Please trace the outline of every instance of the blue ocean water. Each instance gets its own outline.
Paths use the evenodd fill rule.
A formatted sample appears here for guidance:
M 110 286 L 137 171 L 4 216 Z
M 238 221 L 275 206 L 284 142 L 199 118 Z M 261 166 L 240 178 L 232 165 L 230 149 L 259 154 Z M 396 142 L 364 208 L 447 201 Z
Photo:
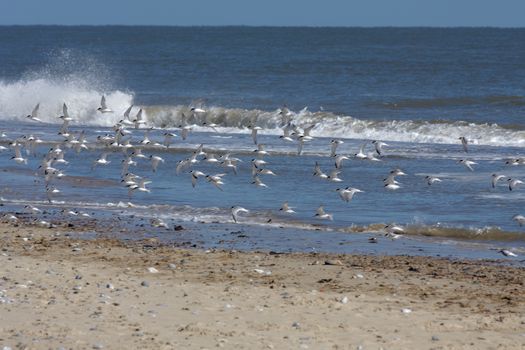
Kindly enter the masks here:
M 12 162 L 13 149 L 0 153 L 0 165 L 5 173 L 1 194 L 7 209 L 29 203 L 48 206 L 44 181 L 37 168 L 50 147 L 65 139 L 58 134 L 63 103 L 67 103 L 71 116 L 70 131 L 76 135 L 84 129 L 89 149 L 78 154 L 64 144 L 66 165 L 57 165 L 67 175 L 52 182 L 62 192 L 54 197 L 52 207 L 82 207 L 102 211 L 118 210 L 139 217 L 157 216 L 175 222 L 202 223 L 210 231 L 232 226 L 230 206 L 239 205 L 251 210 L 240 219 L 243 225 L 283 235 L 282 246 L 273 238 L 270 244 L 245 247 L 288 250 L 305 249 L 302 241 L 293 238 L 330 234 L 330 244 L 316 244 L 316 250 L 351 251 L 356 244 L 333 245 L 334 236 L 344 239 L 384 233 L 386 223 L 404 226 L 409 244 L 392 243 L 385 237 L 384 254 L 391 247 L 394 253 L 448 255 L 467 241 L 476 247 L 460 256 L 499 257 L 491 248 L 508 248 L 525 253 L 525 231 L 511 217 L 525 213 L 525 186 L 508 191 L 506 178 L 525 179 L 525 164 L 506 165 L 506 161 L 525 156 L 525 29 L 462 28 L 263 28 L 241 27 L 0 27 L 0 112 L 4 145 L 30 133 L 44 141 L 25 165 Z M 179 134 L 170 149 L 147 145 L 142 153 L 161 155 L 165 161 L 154 174 L 147 160 L 138 159 L 131 171 L 150 180 L 151 193 L 133 193 L 131 199 L 121 182 L 122 148 L 106 148 L 96 142 L 97 136 L 114 133 L 112 126 L 123 118 L 122 113 L 133 103 L 132 116 L 142 107 L 151 140 L 162 143 L 164 128 Z M 202 143 L 206 152 L 239 157 L 238 174 L 204 160 L 177 174 L 176 163 L 188 157 Z M 257 140 L 271 153 L 264 158 L 276 176 L 260 175 L 268 189 L 252 185 L 251 159 L 256 157 L 249 126 L 262 127 Z M 336 152 L 352 158 L 343 163 L 340 184 L 312 177 L 316 161 L 327 174 L 335 167 L 329 153 L 331 138 L 344 140 Z M 287 142 L 278 137 L 288 121 L 302 130 L 313 124 L 313 140 L 305 143 L 302 155 L 297 154 L 297 141 Z M 194 189 L 191 185 L 191 168 L 209 174 L 227 172 L 222 192 L 201 178 Z M 371 140 L 387 142 L 379 162 L 354 159 L 354 155 L 365 142 L 367 152 L 374 152 Z M 402 184 L 400 190 L 386 191 L 383 181 L 393 168 L 400 168 L 409 175 L 395 178 Z M 340 199 L 335 189 L 350 186 L 364 190 L 347 203 Z M 333 221 L 322 221 L 313 217 L 319 204 L 335 217 Z M 123 137 L 136 145 L 144 138 L 144 130 L 130 128 L 131 134 Z M 103 94 L 114 113 L 102 114 L 96 111 Z M 108 152 L 109 165 L 92 168 L 92 163 L 103 152 Z M 287 200 L 297 213 L 286 217 L 278 209 Z M 38 102 L 40 123 L 25 118 Z M 490 186 L 493 172 L 507 176 L 496 188 Z M 473 173 L 458 163 L 461 158 L 476 162 Z M 180 139 L 182 123 L 193 129 L 186 140 Z M 425 175 L 438 176 L 443 182 L 428 186 Z M 464 153 L 459 136 L 469 139 L 469 153 Z M 206 112 L 192 113 L 190 107 L 199 107 Z M 376 245 L 364 245 L 377 254 Z

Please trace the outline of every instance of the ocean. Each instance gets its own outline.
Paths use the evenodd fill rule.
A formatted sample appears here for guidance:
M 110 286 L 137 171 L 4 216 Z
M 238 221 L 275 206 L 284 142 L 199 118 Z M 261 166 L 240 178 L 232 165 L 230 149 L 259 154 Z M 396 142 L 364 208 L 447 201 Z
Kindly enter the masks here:
M 302 28 L 268 27 L 122 27 L 0 26 L 0 115 L 3 133 L 0 144 L 8 148 L 0 154 L 2 211 L 23 213 L 28 218 L 46 217 L 50 220 L 66 220 L 60 212 L 64 207 L 89 211 L 101 221 L 128 218 L 122 225 L 136 228 L 124 238 L 157 237 L 167 241 L 193 242 L 201 247 L 285 251 L 324 251 L 348 253 L 425 255 L 470 258 L 505 258 L 497 251 L 503 248 L 525 254 L 525 230 L 512 217 L 525 214 L 525 184 L 509 192 L 507 178 L 525 180 L 525 165 L 515 161 L 525 154 L 525 29 L 467 28 Z M 146 123 L 123 138 L 138 145 L 149 127 L 150 144 L 142 147 L 144 155 L 159 155 L 166 161 L 153 173 L 149 160 L 139 159 L 129 170 L 149 180 L 150 193 L 134 191 L 130 197 L 122 181 L 123 147 L 104 147 L 96 138 L 111 133 L 130 104 L 132 118 L 141 108 Z M 68 164 L 56 164 L 66 175 L 50 182 L 62 191 L 49 202 L 39 165 L 49 149 L 66 140 L 59 133 L 63 103 L 67 104 L 72 120 L 69 129 L 73 136 L 85 131 L 88 149 L 78 153 L 62 144 Z M 203 159 L 177 173 L 176 166 L 202 144 L 206 152 L 239 158 L 236 175 L 229 169 Z M 267 187 L 253 185 L 251 160 L 258 157 L 251 133 L 253 126 L 261 127 L 257 140 L 269 153 L 264 159 L 275 175 L 259 175 Z M 342 140 L 336 154 L 348 155 L 339 175 L 341 183 L 313 177 L 316 161 L 327 175 L 335 166 L 329 150 L 332 138 Z M 26 134 L 43 140 L 28 157 L 28 165 L 14 163 L 11 143 Z M 300 156 L 297 141 L 288 142 L 279 137 L 287 124 L 297 127 L 298 133 L 312 125 L 312 141 L 305 142 Z M 199 170 L 206 174 L 224 173 L 222 191 L 201 177 L 192 188 L 190 170 Z M 365 153 L 374 153 L 373 139 L 387 143 L 378 161 L 360 160 L 354 156 L 365 143 Z M 401 187 L 390 192 L 383 181 L 395 167 L 408 175 L 396 177 Z M 175 232 L 147 224 L 153 216 L 187 229 Z M 348 203 L 341 199 L 335 189 L 349 187 L 361 189 Z M 399 239 L 384 236 L 386 224 L 402 226 L 405 232 Z M 168 149 L 158 146 L 167 130 L 178 135 Z M 234 224 L 230 207 L 239 205 L 249 210 Z M 313 217 L 321 204 L 333 217 L 333 221 Z M 46 214 L 31 214 L 23 207 L 28 204 L 47 208 Z M 114 113 L 97 112 L 103 94 Z M 92 166 L 101 153 L 108 153 L 109 166 Z M 297 212 L 286 216 L 279 209 L 285 200 Z M 494 189 L 491 185 L 491 174 L 506 175 Z M 463 158 L 475 162 L 473 172 L 457 162 Z M 40 103 L 37 122 L 25 117 Z M 182 141 L 180 126 L 192 127 L 187 139 Z M 433 176 L 443 180 L 429 186 L 424 176 Z M 459 137 L 468 138 L 468 153 L 464 151 Z M 191 112 L 192 106 L 205 112 Z

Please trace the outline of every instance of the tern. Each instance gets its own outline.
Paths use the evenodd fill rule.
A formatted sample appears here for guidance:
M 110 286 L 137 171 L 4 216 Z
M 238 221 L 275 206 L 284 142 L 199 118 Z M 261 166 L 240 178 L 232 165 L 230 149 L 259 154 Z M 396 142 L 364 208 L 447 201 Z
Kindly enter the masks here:
M 158 166 L 160 162 L 164 163 L 165 162 L 164 159 L 159 156 L 151 155 L 150 154 L 150 158 L 153 172 L 156 172 Z
M 348 202 L 352 200 L 353 196 L 357 193 L 362 193 L 363 191 L 359 189 L 350 187 L 347 187 L 343 189 L 338 189 L 334 190 L 338 192 L 340 196 L 343 201 Z
M 472 166 L 473 165 L 479 164 L 478 163 L 468 160 L 466 160 L 462 159 L 457 162 L 458 163 L 463 165 L 471 171 L 475 171 L 474 170 Z
M 372 143 L 373 144 L 374 144 L 376 152 L 380 156 L 382 155 L 383 147 L 388 146 L 390 146 L 389 145 L 383 142 L 376 140 L 372 141 Z
M 102 154 L 98 159 L 94 161 L 92 168 L 96 167 L 98 165 L 107 165 L 112 162 L 107 160 L 108 153 L 102 153 Z
M 21 151 L 20 144 L 16 143 L 13 145 L 15 153 L 16 154 L 12 157 L 10 158 L 19 164 L 27 164 L 27 158 L 23 158 L 22 155 Z
M 257 150 L 252 151 L 260 157 L 262 157 L 269 154 L 268 153 L 264 148 L 266 146 L 263 144 L 259 144 L 256 146 L 258 146 Z
M 112 110 L 107 107 L 106 100 L 104 95 L 102 95 L 100 103 L 100 107 L 96 109 L 102 113 L 113 113 L 113 110 Z
M 206 110 L 200 108 L 193 107 L 189 110 L 192 112 L 199 113 L 206 113 Z
M 517 257 L 518 255 L 511 251 L 506 249 L 502 249 L 498 251 L 500 252 L 500 253 L 505 256 L 510 257 Z
M 335 139 L 332 139 L 330 143 L 331 145 L 330 157 L 335 157 L 336 155 L 337 148 L 339 145 L 344 143 L 343 141 Z
M 253 126 L 252 128 L 251 126 L 248 128 L 251 128 L 251 136 L 253 140 L 254 144 L 258 145 L 257 138 L 257 134 L 259 130 L 262 130 L 262 128 L 257 126 Z
M 458 138 L 460 139 L 458 140 L 461 140 L 462 145 L 465 152 L 468 153 L 468 140 L 463 136 L 462 136 Z
M 333 182 L 342 182 L 343 180 L 337 176 L 342 172 L 335 169 L 331 171 L 330 175 L 328 175 L 327 179 Z
M 509 185 L 509 190 L 512 191 L 517 185 L 521 184 L 525 183 L 524 182 L 518 179 L 514 179 L 510 178 L 507 180 Z
M 495 188 L 499 180 L 506 178 L 506 176 L 501 174 L 497 175 L 499 174 L 494 173 L 491 177 L 491 182 L 492 188 Z
M 125 111 L 123 114 L 123 121 L 126 123 L 130 123 L 127 125 L 133 125 L 133 124 L 130 119 L 130 114 L 133 107 L 133 105 L 130 105 Z
M 207 175 L 202 172 L 197 170 L 193 170 L 189 173 L 191 173 L 192 188 L 193 187 L 194 189 L 197 183 L 197 179 L 198 181 L 199 176 L 205 177 Z
M 141 125 L 147 124 L 146 123 L 143 119 L 142 115 L 143 111 L 141 107 L 137 113 L 135 119 L 132 121 L 134 125 L 135 129 L 139 129 Z
M 340 169 L 342 168 L 342 164 L 344 160 L 349 160 L 350 158 L 346 156 L 342 155 L 336 155 L 335 158 L 335 165 L 336 169 Z
M 165 133 L 164 134 L 164 139 L 163 144 L 166 148 L 170 148 L 169 147 L 171 143 L 172 138 L 177 136 L 176 134 L 167 132 Z
M 210 163 L 219 163 L 219 160 L 217 159 L 215 154 L 211 153 L 206 153 L 203 159 L 203 161 Z
M 42 120 L 38 118 L 38 114 L 39 108 L 40 103 L 38 103 L 33 109 L 31 114 L 27 115 L 27 118 L 31 119 L 31 120 L 39 122 L 43 122 Z
M 46 192 L 49 203 L 52 203 L 52 196 L 57 194 L 61 192 L 60 190 L 55 187 L 46 187 Z
M 58 118 L 62 119 L 64 122 L 64 123 L 73 121 L 73 118 L 70 117 L 68 112 L 68 108 L 65 102 L 63 105 L 63 115 Z
M 313 216 L 319 219 L 328 220 L 332 220 L 333 222 L 333 215 L 325 212 L 323 205 L 320 205 L 316 211 L 316 214 Z
M 280 211 L 287 214 L 291 214 L 296 213 L 291 206 L 290 208 L 287 201 L 285 202 L 284 202 L 279 210 Z
M 206 180 L 211 183 L 220 190 L 223 191 L 222 187 L 220 186 L 224 184 L 224 182 L 222 182 L 222 177 L 226 175 L 225 173 L 219 173 L 221 174 L 210 175 L 206 175 Z
M 354 154 L 356 158 L 361 159 L 368 159 L 367 154 L 364 153 L 364 150 L 367 144 L 368 143 L 363 143 L 365 144 L 362 144 L 359 150 L 359 152 Z
M 164 221 L 159 218 L 153 218 L 149 220 L 152 227 L 169 229 L 169 227 Z
M 315 166 L 313 176 L 320 177 L 318 178 L 324 179 L 328 179 L 328 175 L 323 172 L 320 168 L 320 166 L 317 161 L 315 164 Z
M 525 216 L 521 215 L 517 214 L 519 215 L 512 216 L 514 217 L 512 219 L 518 223 L 520 227 L 525 225 Z
M 231 208 L 231 214 L 234 222 L 237 223 L 238 223 L 238 215 L 241 213 L 247 213 L 250 211 L 240 206 L 234 206 L 232 207 Z
M 253 181 L 252 184 L 254 184 L 259 187 L 263 187 L 268 188 L 268 186 L 262 182 L 258 176 L 257 175 L 253 177 Z
M 283 135 L 282 135 L 278 137 L 284 141 L 291 142 L 295 141 L 290 137 L 290 129 L 289 125 L 288 125 L 283 128 Z
M 425 179 L 427 183 L 429 186 L 433 185 L 433 184 L 438 182 L 442 182 L 443 181 L 439 178 L 434 176 L 425 176 Z

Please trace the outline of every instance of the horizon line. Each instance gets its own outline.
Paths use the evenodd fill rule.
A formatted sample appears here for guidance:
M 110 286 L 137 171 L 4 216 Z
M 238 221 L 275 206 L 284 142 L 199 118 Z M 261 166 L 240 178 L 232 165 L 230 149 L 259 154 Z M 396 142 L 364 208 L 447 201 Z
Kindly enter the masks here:
M 394 28 L 405 29 L 417 28 L 422 29 L 525 29 L 525 26 L 508 26 L 478 25 L 456 25 L 449 26 L 427 25 L 376 25 L 353 26 L 351 25 L 260 25 L 238 24 L 223 24 L 219 25 L 211 24 L 198 24 L 184 25 L 162 24 L 0 24 L 0 27 L 162 27 L 185 28 L 201 28 L 206 27 L 215 28 L 219 27 L 230 28 L 234 27 L 249 28 L 335 28 L 345 28 L 368 29 Z

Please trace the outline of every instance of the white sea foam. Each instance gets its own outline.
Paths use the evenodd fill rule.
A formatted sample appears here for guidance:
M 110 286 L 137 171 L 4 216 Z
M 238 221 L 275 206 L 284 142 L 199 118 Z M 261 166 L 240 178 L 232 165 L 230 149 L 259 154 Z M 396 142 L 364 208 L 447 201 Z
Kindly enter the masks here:
M 40 103 L 39 118 L 48 123 L 61 123 L 62 103 L 66 102 L 76 125 L 111 126 L 121 119 L 126 108 L 134 102 L 134 93 L 117 90 L 108 90 L 78 76 L 74 75 L 59 79 L 31 77 L 12 82 L 0 81 L 0 119 L 23 121 L 37 103 Z M 454 121 L 444 122 L 401 120 L 370 120 L 335 114 L 328 112 L 312 112 L 304 110 L 291 116 L 290 121 L 300 127 L 316 124 L 312 132 L 312 136 L 332 137 L 352 139 L 379 139 L 385 141 L 450 144 L 457 144 L 459 136 L 466 136 L 474 144 L 496 146 L 525 147 L 525 130 L 510 129 L 494 124 L 479 124 Z M 262 127 L 261 134 L 280 134 L 285 123 L 278 110 L 270 111 L 247 109 L 216 107 L 206 108 L 206 113 L 192 114 L 188 106 L 182 105 L 172 106 L 137 106 L 131 113 L 136 113 L 139 107 L 144 108 L 144 116 L 152 127 L 177 127 L 184 123 L 182 115 L 185 114 L 187 123 L 195 126 L 194 130 L 209 130 L 202 125 L 212 123 L 218 125 L 217 130 L 222 133 L 250 133 L 249 126 L 254 125 Z M 107 105 L 116 112 L 102 114 L 97 111 L 102 94 L 106 95 Z

